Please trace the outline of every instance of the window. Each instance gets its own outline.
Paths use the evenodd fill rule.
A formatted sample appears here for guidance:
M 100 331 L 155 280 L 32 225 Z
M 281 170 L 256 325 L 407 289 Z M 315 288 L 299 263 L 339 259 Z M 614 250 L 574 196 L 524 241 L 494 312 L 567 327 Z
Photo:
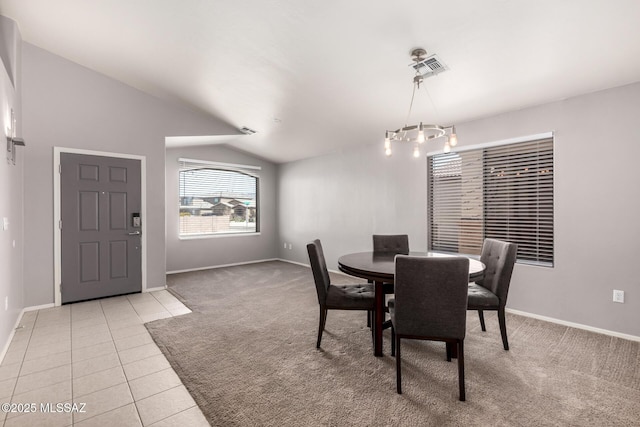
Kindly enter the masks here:
M 209 162 L 179 158 L 179 237 L 192 237 L 196 236 L 243 233 L 259 233 L 259 178 L 257 174 L 259 167 Z
M 553 211 L 554 203 L 553 174 L 553 138 L 546 138 L 537 140 L 444 154 L 433 155 L 428 158 L 429 250 L 479 255 L 485 238 L 493 238 L 512 242 L 518 245 L 518 261 L 543 265 L 552 266 L 554 261 L 554 246 Z

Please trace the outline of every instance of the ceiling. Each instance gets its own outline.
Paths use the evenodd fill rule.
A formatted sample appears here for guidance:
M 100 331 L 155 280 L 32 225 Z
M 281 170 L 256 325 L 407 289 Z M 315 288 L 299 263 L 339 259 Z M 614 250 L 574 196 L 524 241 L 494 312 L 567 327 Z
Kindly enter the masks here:
M 413 72 L 409 52 L 416 46 L 438 55 L 449 70 L 425 81 L 426 93 L 418 92 L 409 125 L 421 121 L 449 125 L 633 82 L 640 80 L 640 0 L 437 0 L 378 2 L 359 0 L 340 1 L 264 0 L 225 1 L 221 0 L 0 0 L 0 13 L 18 22 L 23 40 L 161 98 L 180 101 L 238 127 L 247 126 L 258 132 L 251 136 L 171 138 L 170 145 L 226 143 L 278 163 L 344 150 L 352 146 L 382 142 L 385 130 L 404 126 L 411 97 Z

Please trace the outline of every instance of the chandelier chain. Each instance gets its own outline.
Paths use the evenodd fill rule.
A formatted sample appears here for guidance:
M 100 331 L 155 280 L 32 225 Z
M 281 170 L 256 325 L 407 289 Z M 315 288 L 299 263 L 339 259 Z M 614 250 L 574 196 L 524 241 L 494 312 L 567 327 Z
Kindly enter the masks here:
M 409 108 L 405 122 L 405 125 L 406 127 L 409 122 L 410 116 L 411 116 L 412 108 L 414 100 L 416 89 L 416 84 L 414 84 L 413 87 L 411 99 Z

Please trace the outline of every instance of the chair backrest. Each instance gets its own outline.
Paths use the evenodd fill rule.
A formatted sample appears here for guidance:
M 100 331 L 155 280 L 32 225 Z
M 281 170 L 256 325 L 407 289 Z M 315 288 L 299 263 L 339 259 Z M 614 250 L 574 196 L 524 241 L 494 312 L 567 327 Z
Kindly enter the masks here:
M 409 254 L 409 248 L 408 235 L 373 235 L 373 251 L 376 253 L 382 253 Z
M 483 279 L 476 282 L 478 284 L 486 288 L 495 294 L 499 299 L 501 304 L 506 304 L 507 296 L 510 284 L 513 268 L 516 260 L 517 250 L 517 245 L 513 243 L 488 238 L 484 240 L 481 256 L 481 260 L 486 266 Z
M 466 330 L 466 322 L 469 264 L 469 259 L 465 257 L 418 257 L 397 255 L 395 259 L 395 285 L 394 326 L 396 333 L 404 335 L 425 336 L 439 338 L 451 338 L 464 339 Z
M 317 239 L 307 245 L 307 249 L 315 283 L 319 304 L 323 305 L 325 303 L 328 289 L 330 285 L 330 278 L 325 259 L 321 243 L 319 239 Z

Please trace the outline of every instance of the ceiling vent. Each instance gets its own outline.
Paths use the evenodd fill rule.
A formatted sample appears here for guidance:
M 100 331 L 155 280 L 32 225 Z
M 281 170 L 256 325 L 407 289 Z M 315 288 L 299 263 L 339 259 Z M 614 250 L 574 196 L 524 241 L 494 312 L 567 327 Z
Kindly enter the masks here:
M 239 129 L 239 131 L 242 133 L 248 135 L 252 135 L 256 133 L 256 131 L 252 129 L 245 126 L 244 126 Z
M 417 73 L 423 77 L 430 77 L 438 74 L 448 69 L 446 65 L 434 54 L 427 57 L 421 60 L 414 62 L 410 65 Z

